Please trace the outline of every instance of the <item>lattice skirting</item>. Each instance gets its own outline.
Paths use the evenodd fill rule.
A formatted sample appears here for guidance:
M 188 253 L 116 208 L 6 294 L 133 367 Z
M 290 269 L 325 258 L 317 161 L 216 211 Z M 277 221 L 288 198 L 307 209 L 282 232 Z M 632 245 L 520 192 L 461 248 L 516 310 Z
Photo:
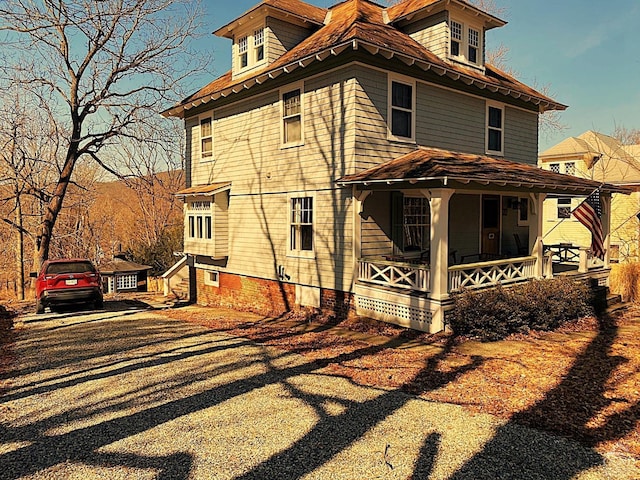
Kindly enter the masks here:
M 433 313 L 425 308 L 420 308 L 412 306 L 400 304 L 378 299 L 374 299 L 361 296 L 357 296 L 357 310 L 360 315 L 367 316 L 380 320 L 407 326 L 413 325 L 422 327 L 421 329 L 427 330 L 432 321 Z

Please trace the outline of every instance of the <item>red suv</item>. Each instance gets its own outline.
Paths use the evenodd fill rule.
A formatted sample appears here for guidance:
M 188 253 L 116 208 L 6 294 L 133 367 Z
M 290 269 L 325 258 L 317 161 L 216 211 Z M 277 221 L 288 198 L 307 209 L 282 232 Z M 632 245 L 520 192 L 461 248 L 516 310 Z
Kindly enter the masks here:
M 44 312 L 45 307 L 67 304 L 89 303 L 95 308 L 103 308 L 102 282 L 100 274 L 90 260 L 84 259 L 60 259 L 45 261 L 39 273 L 31 273 L 31 277 L 36 278 L 36 313 L 40 314 Z

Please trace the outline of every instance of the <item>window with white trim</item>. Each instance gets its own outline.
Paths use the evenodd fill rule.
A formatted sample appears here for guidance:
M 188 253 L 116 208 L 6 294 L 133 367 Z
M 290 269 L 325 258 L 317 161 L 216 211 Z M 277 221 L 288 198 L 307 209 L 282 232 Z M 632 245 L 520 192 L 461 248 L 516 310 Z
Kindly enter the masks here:
M 415 83 L 391 79 L 389 83 L 389 112 L 390 110 L 389 129 L 391 138 L 403 140 L 414 140 L 415 114 Z
M 430 206 L 427 198 L 423 196 L 413 196 L 405 195 L 400 192 L 393 192 L 392 197 L 392 239 L 395 253 L 425 252 L 430 246 Z
M 449 21 L 449 33 L 450 41 L 449 56 L 458 61 L 478 65 L 482 65 L 482 29 L 473 27 L 466 25 L 459 21 L 451 19 Z
M 265 56 L 264 39 L 264 27 L 254 31 L 253 37 L 254 51 L 254 62 L 258 63 L 264 60 Z
M 313 243 L 313 197 L 295 197 L 290 199 L 290 251 L 295 252 L 312 252 L 314 247 Z
M 552 163 L 551 165 L 550 163 L 549 170 L 552 172 L 556 173 L 560 173 L 560 164 L 558 163 Z
M 200 119 L 200 129 L 201 151 L 201 158 L 207 158 L 212 157 L 213 153 L 212 117 L 210 117 Z
M 562 197 L 557 199 L 557 219 L 567 219 L 571 217 L 571 205 L 572 201 L 570 197 Z
M 244 36 L 239 39 L 238 42 L 239 68 L 242 69 L 248 67 L 248 37 Z
M 451 32 L 450 34 L 451 38 L 450 47 L 450 54 L 453 56 L 460 56 L 461 44 L 462 44 L 463 36 L 462 34 L 463 28 L 462 24 L 458 22 L 452 20 L 450 23 L 450 28 Z
M 504 108 L 502 105 L 494 104 L 487 104 L 486 121 L 487 132 L 486 135 L 486 145 L 487 153 L 502 155 L 504 146 Z
M 575 176 L 576 169 L 576 165 L 575 162 L 569 162 L 565 163 L 565 173 L 569 175 Z
M 123 275 L 116 275 L 116 290 L 132 289 L 137 288 L 137 274 L 127 274 Z
M 208 240 L 212 239 L 212 226 L 211 205 L 211 201 L 194 201 L 187 204 L 188 237 L 192 239 L 197 239 Z
M 471 28 L 468 28 L 468 53 L 467 58 L 469 62 L 477 64 L 478 63 L 479 43 L 480 34 L 479 31 Z
M 302 116 L 302 88 L 297 88 L 282 93 L 282 116 L 283 144 L 298 144 L 302 143 L 302 127 L 303 123 Z
M 204 273 L 204 281 L 205 285 L 217 287 L 219 287 L 219 272 L 217 271 L 209 270 L 205 270 Z

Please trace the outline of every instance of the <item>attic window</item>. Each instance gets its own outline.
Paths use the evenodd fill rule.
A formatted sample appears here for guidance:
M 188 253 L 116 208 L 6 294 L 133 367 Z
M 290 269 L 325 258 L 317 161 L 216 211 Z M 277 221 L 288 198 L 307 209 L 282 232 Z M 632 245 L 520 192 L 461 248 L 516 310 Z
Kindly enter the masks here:
M 254 31 L 253 42 L 254 40 L 254 45 L 255 59 L 256 63 L 261 61 L 265 59 L 264 44 L 264 27 Z
M 558 163 L 552 163 L 554 164 L 550 164 L 550 171 L 554 172 L 555 173 L 560 173 L 560 164 Z
M 474 29 L 469 28 L 468 33 L 468 60 L 473 63 L 478 63 L 479 36 L 479 31 Z
M 240 68 L 244 68 L 248 66 L 248 37 L 246 36 L 239 39 L 238 44 L 239 60 L 240 64 Z
M 452 56 L 460 56 L 460 46 L 462 42 L 462 24 L 455 21 L 451 21 L 451 52 L 450 52 Z

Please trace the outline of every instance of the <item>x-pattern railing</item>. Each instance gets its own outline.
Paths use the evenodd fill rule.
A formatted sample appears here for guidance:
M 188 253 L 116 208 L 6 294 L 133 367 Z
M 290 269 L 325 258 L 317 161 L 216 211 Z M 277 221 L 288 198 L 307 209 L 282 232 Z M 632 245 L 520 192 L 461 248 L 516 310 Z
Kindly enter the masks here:
M 469 288 L 473 289 L 520 281 L 523 281 L 534 277 L 536 257 L 520 257 L 510 259 L 454 266 L 449 268 L 449 291 L 455 291 L 464 288 Z
M 359 281 L 374 284 L 391 287 L 407 289 L 425 292 L 429 291 L 429 267 L 425 265 L 384 261 L 383 260 L 361 259 L 359 262 Z

